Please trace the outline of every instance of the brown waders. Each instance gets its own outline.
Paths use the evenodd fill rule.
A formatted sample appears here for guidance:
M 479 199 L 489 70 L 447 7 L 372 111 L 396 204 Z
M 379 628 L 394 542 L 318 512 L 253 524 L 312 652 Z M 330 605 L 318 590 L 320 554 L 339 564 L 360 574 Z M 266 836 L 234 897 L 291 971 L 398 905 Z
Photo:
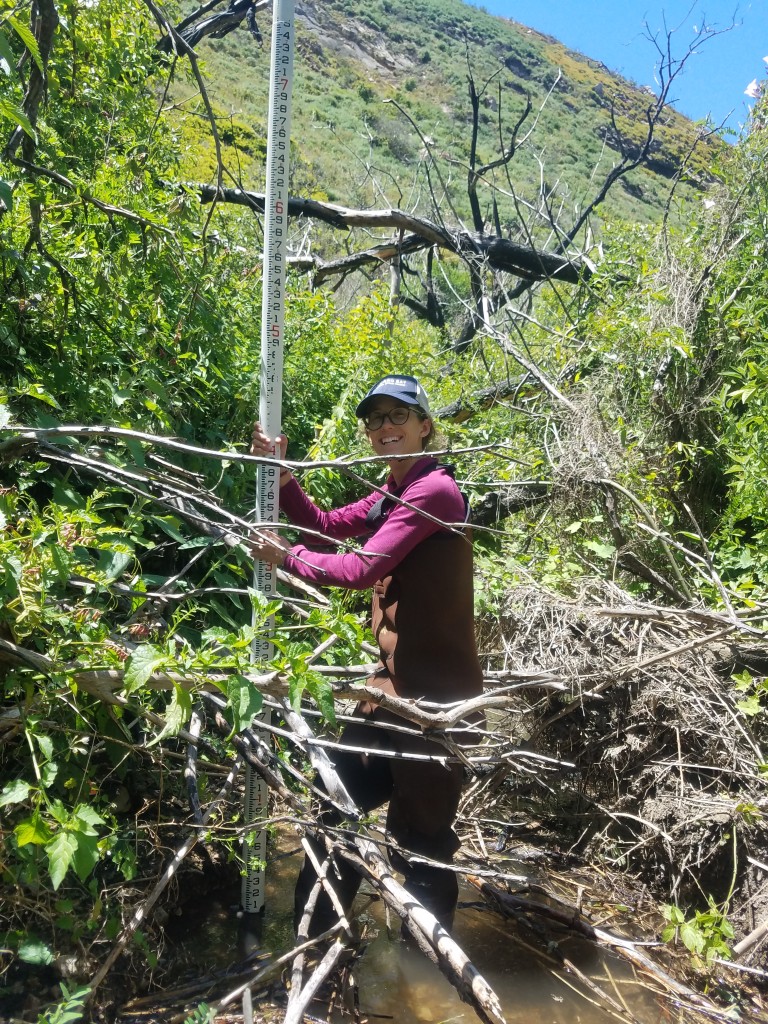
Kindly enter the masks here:
M 463 767 L 459 764 L 444 765 L 437 762 L 408 760 L 355 752 L 334 751 L 331 758 L 341 779 L 355 803 L 365 814 L 389 801 L 386 823 L 387 835 L 406 855 L 391 847 L 389 851 L 392 867 L 403 874 L 405 888 L 438 918 L 445 928 L 451 926 L 458 894 L 458 883 L 454 871 L 420 863 L 411 864 L 406 856 L 410 853 L 449 863 L 460 844 L 452 825 L 458 807 L 463 781 Z M 414 753 L 446 756 L 445 748 L 433 741 L 352 723 L 345 728 L 341 742 L 351 746 L 405 753 Z M 362 876 L 339 856 L 327 876 L 345 910 L 349 910 L 359 888 Z M 307 900 L 316 880 L 316 873 L 310 859 L 306 858 L 298 879 L 295 892 L 294 927 L 298 927 Z M 312 918 L 309 935 L 314 937 L 333 925 L 338 918 L 329 897 L 324 891 L 319 895 Z M 328 825 L 338 825 L 341 819 L 337 812 L 325 811 L 318 821 Z M 366 717 L 403 723 L 401 719 L 377 710 Z M 318 860 L 321 864 L 326 856 L 325 847 L 313 842 Z
M 472 544 L 463 531 L 439 530 L 416 545 L 396 567 L 373 587 L 372 628 L 380 649 L 380 664 L 368 684 L 394 696 L 447 704 L 482 694 L 482 675 L 474 638 Z M 453 828 L 463 781 L 463 765 L 401 759 L 341 750 L 331 755 L 338 773 L 354 802 L 366 813 L 389 801 L 386 832 L 402 850 L 448 864 L 461 844 Z M 364 719 L 408 725 L 406 721 L 365 702 L 355 710 L 361 722 L 347 725 L 340 743 L 373 750 L 446 756 L 445 747 L 420 735 L 408 735 L 363 725 Z M 454 871 L 410 862 L 394 850 L 390 850 L 391 866 L 405 875 L 405 885 L 445 926 L 451 924 L 459 889 Z M 328 875 L 346 910 L 350 907 L 361 881 L 355 869 L 338 858 L 337 871 Z M 295 910 L 297 924 L 317 876 L 309 859 L 305 861 L 296 887 Z M 315 936 L 337 921 L 328 896 L 320 894 L 310 929 Z M 330 825 L 341 821 L 330 812 L 324 812 L 319 820 Z M 319 862 L 325 861 L 325 850 L 317 851 Z

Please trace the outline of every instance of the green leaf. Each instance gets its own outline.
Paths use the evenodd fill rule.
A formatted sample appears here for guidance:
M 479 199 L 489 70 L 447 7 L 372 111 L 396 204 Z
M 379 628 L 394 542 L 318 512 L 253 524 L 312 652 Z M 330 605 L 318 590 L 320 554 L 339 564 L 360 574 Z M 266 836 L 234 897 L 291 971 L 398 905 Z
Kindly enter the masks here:
M 254 716 L 260 712 L 263 705 L 263 695 L 245 676 L 235 674 L 229 679 L 227 687 L 227 694 L 233 720 L 233 732 L 237 733 L 250 726 Z
M 75 846 L 72 864 L 79 879 L 84 882 L 88 877 L 99 860 L 99 854 L 96 836 L 79 833 L 74 834 Z
M 157 648 L 150 644 L 146 644 L 138 647 L 132 654 L 128 660 L 124 678 L 124 686 L 126 693 L 131 693 L 144 686 L 153 673 L 165 660 L 165 655 Z
M 331 632 L 334 632 L 341 639 L 350 645 L 359 646 L 362 639 L 362 630 L 358 621 L 351 615 L 347 614 L 339 618 L 333 619 L 327 626 Z
M 35 739 L 42 755 L 48 761 L 53 758 L 54 750 L 53 741 L 50 736 L 43 734 L 35 734 Z
M 73 822 L 78 823 L 78 831 L 84 834 L 94 836 L 98 835 L 97 827 L 105 825 L 104 819 L 91 807 L 84 804 L 79 804 L 75 809 L 72 816 Z
M 26 781 L 20 780 L 15 780 L 5 786 L 0 794 L 0 807 L 23 802 L 28 796 L 32 788 Z
M 9 182 L 0 179 L 0 199 L 8 211 L 12 211 L 13 201 L 13 191 Z M 0 427 L 4 424 L 0 423 Z
M 731 398 L 735 398 L 740 400 L 742 404 L 747 404 L 750 398 L 754 395 L 757 390 L 757 386 L 753 385 L 751 386 L 746 386 L 730 391 L 728 397 Z
M 133 560 L 134 556 L 132 552 L 120 551 L 112 551 L 110 552 L 102 552 L 99 559 L 98 569 L 102 570 L 105 574 L 108 580 L 117 580 L 123 573 Z
M 25 23 L 13 16 L 9 16 L 5 22 L 11 25 L 29 52 L 42 76 L 45 77 L 45 71 L 37 42 L 33 34 L 29 28 Z
M 44 845 L 50 841 L 51 837 L 51 833 L 49 828 L 36 812 L 30 818 L 18 824 L 14 830 L 18 845 L 22 846 L 30 844 L 37 845 Z
M 49 761 L 42 767 L 41 774 L 41 789 L 46 790 L 54 783 L 59 771 L 59 766 L 57 762 Z
M 214 598 L 210 598 L 210 607 L 221 619 L 229 624 L 233 631 L 239 630 L 240 622 L 231 615 L 231 610 L 223 605 L 222 602 Z
M 704 938 L 699 929 L 689 922 L 685 922 L 680 927 L 680 937 L 687 949 L 692 952 L 697 953 L 702 953 L 706 944 Z
M 188 539 L 179 531 L 179 520 L 171 516 L 154 516 L 150 519 L 157 524 L 166 534 L 179 543 L 183 543 Z
M 183 1024 L 209 1024 L 215 1019 L 216 1013 L 205 1003 L 200 1003 L 194 1012 L 184 1020 Z
M 224 646 L 231 642 L 233 635 L 230 631 L 218 626 L 214 626 L 205 630 L 200 634 L 202 641 L 206 644 L 215 644 L 219 646 Z
M 758 696 L 753 694 L 748 697 L 744 700 L 736 702 L 736 706 L 745 716 L 752 717 L 758 715 L 763 710 Z
M 113 402 L 118 408 L 131 398 L 132 393 L 128 390 L 116 388 L 111 385 L 112 398 Z
M 684 922 L 685 918 L 683 913 L 676 905 L 665 904 L 661 906 L 661 911 L 665 919 L 676 926 L 678 926 Z
M 145 458 L 144 449 L 142 443 L 135 439 L 131 438 L 126 438 L 123 442 L 130 453 L 136 465 L 137 466 L 143 468 L 145 465 Z
M 126 881 L 132 881 L 136 875 L 136 855 L 134 850 L 126 844 L 120 843 L 114 849 L 112 855 L 113 861 L 122 874 Z
M 608 544 L 603 544 L 597 541 L 586 541 L 585 546 L 594 552 L 599 557 L 606 560 L 612 558 L 616 552 L 615 546 Z
M 157 964 L 158 960 L 156 953 L 148 944 L 145 934 L 138 929 L 134 934 L 134 944 L 143 951 L 150 967 L 154 968 Z
M 147 746 L 153 746 L 166 736 L 175 735 L 181 730 L 189 719 L 192 711 L 192 698 L 190 692 L 180 685 L 174 685 L 171 700 L 165 711 L 165 724 L 160 732 Z
M 281 605 L 280 601 L 269 601 L 264 595 L 259 592 L 249 588 L 249 595 L 251 602 L 253 617 L 253 624 L 255 628 L 261 626 L 277 612 Z
M 60 982 L 63 999 L 38 1018 L 38 1024 L 76 1024 L 83 1019 L 86 1004 L 90 991 L 89 986 L 82 986 L 70 991 L 64 982 Z
M 301 699 L 308 680 L 307 674 L 291 674 L 288 679 L 289 699 L 291 706 L 295 711 L 300 712 L 301 704 Z
M 6 580 L 9 584 L 11 579 L 17 584 L 20 582 L 23 574 L 23 565 L 20 559 L 16 555 L 8 557 L 5 561 L 4 570 Z
M 60 799 L 55 799 L 49 802 L 48 809 L 55 821 L 64 826 L 69 823 L 71 816 L 69 809 Z
M 306 688 L 315 701 L 323 717 L 332 724 L 336 725 L 335 706 L 332 688 L 330 682 L 318 675 L 311 673 L 307 679 Z
M 151 374 L 149 374 L 142 379 L 142 384 L 150 391 L 162 400 L 164 404 L 168 404 L 169 398 L 166 388 L 158 378 Z
M 0 32 L 0 58 L 5 61 L 8 66 L 9 70 L 16 64 L 16 58 L 11 48 L 5 33 Z
M 54 890 L 58 889 L 74 859 L 78 845 L 78 840 L 76 836 L 65 830 L 57 835 L 46 847 L 49 863 L 49 873 Z
M 32 937 L 29 937 L 20 943 L 18 949 L 18 955 L 19 959 L 26 963 L 37 965 L 50 965 L 53 961 L 53 955 L 49 947 L 40 940 Z
M 58 410 L 62 409 L 59 402 L 36 381 L 23 388 L 18 388 L 17 393 L 21 396 L 28 396 L 40 401 Z
M 68 579 L 70 574 L 70 569 L 74 560 L 74 556 L 69 552 L 57 545 L 52 545 L 48 547 L 59 580 L 65 583 Z
M 748 689 L 753 683 L 753 677 L 749 671 L 745 669 L 740 673 L 735 673 L 730 676 L 736 685 L 736 689 L 742 691 Z
M 36 141 L 37 138 L 36 133 L 31 123 L 21 107 L 6 98 L 0 98 L 0 117 L 3 117 L 19 125 L 29 137 Z

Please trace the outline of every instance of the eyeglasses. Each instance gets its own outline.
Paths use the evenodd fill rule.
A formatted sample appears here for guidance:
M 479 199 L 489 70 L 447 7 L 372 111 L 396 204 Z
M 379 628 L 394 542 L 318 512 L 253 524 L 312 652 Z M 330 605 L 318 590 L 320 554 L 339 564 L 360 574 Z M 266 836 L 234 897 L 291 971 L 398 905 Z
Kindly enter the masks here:
M 417 412 L 412 408 L 401 406 L 397 406 L 387 412 L 373 411 L 369 415 L 361 417 L 367 430 L 377 430 L 387 421 L 396 426 L 403 425 L 407 420 L 412 412 Z

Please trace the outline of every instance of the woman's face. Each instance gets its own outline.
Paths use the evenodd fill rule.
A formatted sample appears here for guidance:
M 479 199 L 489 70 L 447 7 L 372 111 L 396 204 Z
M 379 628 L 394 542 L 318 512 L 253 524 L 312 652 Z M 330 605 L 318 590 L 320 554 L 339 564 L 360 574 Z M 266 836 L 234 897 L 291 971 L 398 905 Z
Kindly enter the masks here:
M 373 429 L 366 427 L 366 431 L 376 455 L 392 456 L 422 454 L 424 439 L 428 435 L 431 427 L 431 420 L 423 418 L 414 407 L 405 405 L 392 398 L 383 396 L 377 398 L 367 413 L 367 418 L 376 413 L 387 413 L 396 408 L 409 410 L 409 414 L 405 422 L 397 425 L 385 418 L 381 425 Z

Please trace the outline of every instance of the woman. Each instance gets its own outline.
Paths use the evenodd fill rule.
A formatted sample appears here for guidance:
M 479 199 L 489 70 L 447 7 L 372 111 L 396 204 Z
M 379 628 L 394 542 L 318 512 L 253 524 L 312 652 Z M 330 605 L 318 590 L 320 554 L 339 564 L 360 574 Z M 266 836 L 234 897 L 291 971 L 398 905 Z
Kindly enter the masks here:
M 327 513 L 312 503 L 288 469 L 280 472 L 280 508 L 293 523 L 337 540 L 367 536 L 363 548 L 336 553 L 314 550 L 300 543 L 291 547 L 278 537 L 268 537 L 254 545 L 255 557 L 282 565 L 287 571 L 312 583 L 354 589 L 373 588 L 372 628 L 380 649 L 380 663 L 368 683 L 398 697 L 448 703 L 478 696 L 482 691 L 482 676 L 474 639 L 471 543 L 462 530 L 441 526 L 466 522 L 466 503 L 450 471 L 423 450 L 434 432 L 427 396 L 415 377 L 390 374 L 374 385 L 357 408 L 374 452 L 388 460 L 390 471 L 382 496 L 375 491 L 359 501 Z M 449 864 L 460 843 L 453 829 L 463 778 L 462 766 L 339 751 L 331 759 L 355 803 L 366 813 L 388 801 L 387 831 L 401 850 Z M 356 722 L 346 726 L 340 742 L 350 747 L 445 756 L 445 748 L 423 737 L 370 727 L 370 723 L 403 723 L 403 719 L 365 701 L 356 708 Z M 392 853 L 393 866 L 404 873 L 406 888 L 446 926 L 451 926 L 458 893 L 457 876 L 449 869 L 410 863 L 405 855 Z M 343 861 L 332 881 L 345 908 L 351 906 L 361 878 Z M 308 859 L 300 874 L 296 892 L 296 922 L 300 917 L 317 875 Z M 318 934 L 337 920 L 329 898 L 322 892 L 315 909 L 310 934 Z M 256 423 L 251 452 L 257 455 L 273 453 L 273 444 Z M 280 450 L 284 455 L 286 439 L 280 438 Z

